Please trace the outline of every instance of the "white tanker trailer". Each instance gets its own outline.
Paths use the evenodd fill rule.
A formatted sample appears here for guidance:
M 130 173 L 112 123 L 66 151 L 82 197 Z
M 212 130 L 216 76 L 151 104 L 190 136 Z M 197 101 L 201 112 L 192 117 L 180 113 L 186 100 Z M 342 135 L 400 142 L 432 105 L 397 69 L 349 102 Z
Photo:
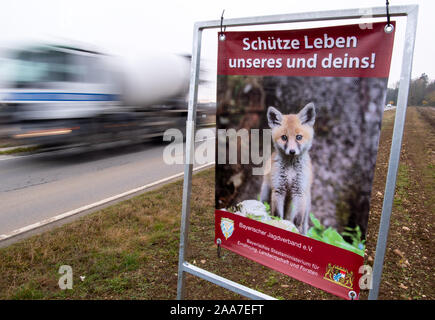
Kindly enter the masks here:
M 186 100 L 189 82 L 190 59 L 188 57 L 165 54 L 150 54 L 135 58 L 124 58 L 107 55 L 77 47 L 54 45 L 37 45 L 11 50 L 2 60 L 0 101 L 3 117 L 15 129 L 11 134 L 11 138 L 42 145 L 74 145 L 93 144 L 125 139 L 140 141 L 147 138 L 160 137 L 167 128 L 184 128 L 187 114 L 187 105 Z

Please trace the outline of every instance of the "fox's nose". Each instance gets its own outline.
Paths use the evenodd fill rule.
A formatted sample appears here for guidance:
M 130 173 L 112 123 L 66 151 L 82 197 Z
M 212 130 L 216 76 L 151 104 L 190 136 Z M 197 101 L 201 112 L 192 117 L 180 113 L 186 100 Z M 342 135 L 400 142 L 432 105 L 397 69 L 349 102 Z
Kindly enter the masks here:
M 290 149 L 289 152 L 290 155 L 293 155 L 297 152 L 293 149 Z

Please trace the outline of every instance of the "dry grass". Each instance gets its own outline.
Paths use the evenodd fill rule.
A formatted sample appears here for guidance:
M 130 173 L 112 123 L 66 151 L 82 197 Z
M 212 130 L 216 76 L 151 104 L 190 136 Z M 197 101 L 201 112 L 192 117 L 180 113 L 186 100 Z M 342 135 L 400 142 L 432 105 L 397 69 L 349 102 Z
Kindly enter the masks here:
M 41 298 L 50 299 L 54 298 L 95 299 L 115 298 L 126 299 L 132 298 L 145 299 L 173 298 L 175 290 L 172 282 L 176 281 L 176 270 L 179 230 L 179 213 L 181 209 L 181 182 L 176 182 L 155 191 L 147 193 L 90 215 L 67 225 L 0 250 L 0 298 Z M 60 276 L 57 272 L 61 265 L 69 265 L 73 268 L 74 278 L 74 290 L 60 291 L 57 282 Z M 202 188 L 198 188 L 198 184 L 205 184 L 204 179 L 210 180 L 210 172 L 198 174 L 195 178 L 195 193 L 205 198 L 209 198 Z M 79 276 L 86 276 L 85 281 L 81 282 Z
M 180 215 L 181 210 L 182 182 L 178 181 L 87 216 L 67 225 L 0 250 L 0 299 L 174 299 L 176 295 Z M 383 279 L 380 294 L 380 299 L 434 299 L 433 270 L 433 248 L 434 176 L 434 150 L 433 141 L 434 127 L 416 109 L 411 108 L 408 113 L 398 182 Z M 214 169 L 197 173 L 193 179 L 191 209 L 191 224 L 189 261 L 205 269 L 281 299 L 338 299 L 331 295 L 225 250 L 221 259 L 217 258 L 214 242 Z M 372 264 L 382 203 L 394 115 L 394 110 L 385 113 L 375 177 L 367 244 L 367 263 Z M 187 276 L 187 297 L 191 299 L 240 299 L 240 296 L 202 280 Z M 61 265 L 71 265 L 74 273 L 74 285 L 72 290 L 60 290 L 58 286 L 59 277 L 58 270 Z M 393 252 L 400 248 L 403 257 Z M 79 280 L 81 275 L 86 277 L 84 281 Z M 404 232 L 404 225 L 410 230 Z M 362 299 L 368 295 L 363 292 Z

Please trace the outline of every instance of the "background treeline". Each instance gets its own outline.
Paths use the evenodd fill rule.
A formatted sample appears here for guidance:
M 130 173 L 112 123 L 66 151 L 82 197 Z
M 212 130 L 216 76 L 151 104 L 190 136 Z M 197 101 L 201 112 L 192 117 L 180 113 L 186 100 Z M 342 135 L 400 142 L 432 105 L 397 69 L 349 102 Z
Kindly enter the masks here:
M 411 80 L 408 99 L 408 105 L 417 106 L 435 106 L 435 80 L 430 81 L 427 75 L 424 73 L 419 77 Z M 399 84 L 399 82 L 397 82 L 394 89 L 388 87 L 386 102 L 393 105 L 397 105 L 397 99 Z

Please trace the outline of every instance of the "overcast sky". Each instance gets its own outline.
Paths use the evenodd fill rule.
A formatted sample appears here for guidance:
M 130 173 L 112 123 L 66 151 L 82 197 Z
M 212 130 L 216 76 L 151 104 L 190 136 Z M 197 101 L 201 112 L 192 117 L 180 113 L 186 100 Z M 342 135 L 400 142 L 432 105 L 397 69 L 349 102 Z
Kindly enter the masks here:
M 153 49 L 191 54 L 193 25 L 195 21 L 218 20 L 224 8 L 226 18 L 230 18 L 339 9 L 385 6 L 385 0 L 363 0 L 359 1 L 339 0 L 312 0 L 300 1 L 278 0 L 221 0 L 217 1 L 195 0 L 176 1 L 172 0 L 149 1 L 143 0 L 36 0 L 2 0 L 0 15 L 0 43 L 31 37 L 55 39 L 69 39 L 92 44 L 112 53 L 125 54 Z M 435 1 L 431 0 L 390 0 L 390 5 L 419 4 L 419 17 L 413 67 L 413 78 L 425 72 L 431 79 L 435 79 L 435 47 L 433 42 Z M 391 85 L 399 79 L 404 28 L 403 18 L 398 23 L 389 84 Z M 216 49 L 216 30 L 204 32 L 203 58 L 208 62 L 208 68 L 215 69 Z M 275 25 L 267 29 L 291 28 L 295 25 Z M 312 27 L 318 25 L 306 24 L 298 27 Z M 265 29 L 263 25 L 251 29 Z M 349 23 L 358 23 L 356 20 Z M 324 23 L 320 25 L 332 25 Z

